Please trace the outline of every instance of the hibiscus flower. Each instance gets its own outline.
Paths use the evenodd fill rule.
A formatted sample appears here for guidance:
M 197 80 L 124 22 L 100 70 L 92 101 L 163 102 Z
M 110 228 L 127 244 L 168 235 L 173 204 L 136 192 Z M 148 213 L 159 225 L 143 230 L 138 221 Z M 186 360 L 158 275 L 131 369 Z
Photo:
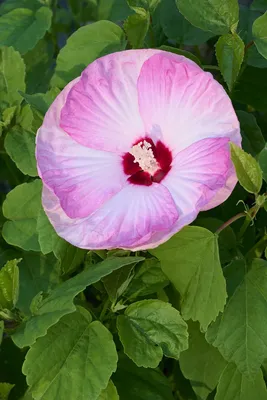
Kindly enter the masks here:
M 225 201 L 231 193 L 237 181 L 234 168 L 230 158 L 229 141 L 240 146 L 241 140 L 239 124 L 230 100 L 221 85 L 192 61 L 184 57 L 159 50 L 129 50 L 108 55 L 98 59 L 88 66 L 79 77 L 68 84 L 50 107 L 38 132 L 36 152 L 39 174 L 44 184 L 42 199 L 44 209 L 57 234 L 77 247 L 89 249 L 103 249 L 120 248 L 138 250 L 156 247 L 195 219 L 200 211 L 210 209 Z

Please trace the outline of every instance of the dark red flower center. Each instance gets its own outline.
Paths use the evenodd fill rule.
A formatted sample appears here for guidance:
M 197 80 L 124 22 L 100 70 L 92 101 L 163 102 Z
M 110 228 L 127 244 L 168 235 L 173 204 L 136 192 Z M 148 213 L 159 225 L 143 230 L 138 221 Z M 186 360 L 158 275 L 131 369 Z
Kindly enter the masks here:
M 123 166 L 125 174 L 130 175 L 128 181 L 134 184 L 150 186 L 154 182 L 159 183 L 164 178 L 171 168 L 172 158 L 171 151 L 159 140 L 156 144 L 148 137 L 138 140 L 133 146 L 129 152 L 124 154 L 123 159 Z

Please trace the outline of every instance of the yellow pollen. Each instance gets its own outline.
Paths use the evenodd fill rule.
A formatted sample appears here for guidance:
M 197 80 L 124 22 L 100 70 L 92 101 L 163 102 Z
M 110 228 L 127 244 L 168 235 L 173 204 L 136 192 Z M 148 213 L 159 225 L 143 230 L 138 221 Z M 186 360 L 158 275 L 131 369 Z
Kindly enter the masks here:
M 138 163 L 140 167 L 143 171 L 147 172 L 151 175 L 152 175 L 159 169 L 159 165 L 154 156 L 151 144 L 144 140 L 135 145 L 131 148 L 130 152 L 134 157 L 134 163 Z

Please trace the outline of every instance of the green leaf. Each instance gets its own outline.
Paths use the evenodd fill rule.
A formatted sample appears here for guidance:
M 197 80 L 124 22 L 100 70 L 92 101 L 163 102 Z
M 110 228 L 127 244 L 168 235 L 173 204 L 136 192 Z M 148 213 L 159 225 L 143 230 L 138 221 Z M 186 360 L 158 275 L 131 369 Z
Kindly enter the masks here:
M 0 309 L 13 309 L 16 305 L 18 299 L 19 293 L 19 271 L 18 264 L 22 259 L 15 259 L 11 261 L 8 261 L 4 267 L 0 271 Z
M 20 292 L 17 306 L 24 314 L 30 315 L 30 306 L 33 298 L 40 293 L 47 293 L 50 291 L 60 283 L 60 269 L 57 261 L 52 254 L 45 256 L 39 253 L 33 252 L 24 252 L 22 258 L 22 260 L 19 266 L 20 276 Z
M 36 137 L 33 133 L 29 131 L 23 130 L 19 127 L 16 127 L 7 133 L 5 140 L 5 149 L 8 154 L 12 160 L 23 173 L 30 176 L 34 177 L 38 175 L 36 164 L 35 153 L 35 141 Z
M 180 353 L 188 348 L 188 340 L 187 325 L 181 317 L 179 312 L 168 303 L 158 300 L 144 300 L 132 304 L 127 308 L 124 315 L 117 316 L 117 327 L 120 339 L 123 345 L 125 353 L 140 367 L 145 367 L 156 368 L 160 362 L 163 356 L 179 359 Z
M 4 383 L 0 382 L 0 400 L 8 400 L 9 396 L 9 395 L 11 391 L 15 385 L 13 384 L 8 383 Z
M 190 59 L 200 66 L 201 66 L 201 62 L 200 61 L 195 55 L 188 51 L 175 48 L 170 46 L 164 45 L 163 45 L 158 48 L 161 50 L 171 52 L 176 54 L 181 55 L 185 57 Z
M 29 105 L 28 104 L 24 104 L 21 108 L 20 106 L 20 110 L 19 114 L 16 115 L 16 124 L 18 124 L 22 129 L 27 130 L 31 130 L 32 132 L 33 118 L 33 113 Z
M 53 74 L 54 65 L 53 55 L 54 57 L 54 47 L 52 41 L 44 39 L 40 40 L 34 48 L 34 49 L 26 53 L 23 58 L 26 65 L 26 92 L 29 94 L 41 92 L 47 92 L 51 78 Z
M 132 271 L 134 267 L 134 265 L 130 265 L 128 266 L 118 270 L 103 278 L 103 280 L 102 280 L 111 302 L 115 303 L 119 297 L 123 294 L 130 282 L 133 277 Z
M 254 23 L 253 24 L 252 31 L 254 42 L 260 54 L 266 59 L 267 59 L 267 11 L 265 14 L 256 19 Z
M 210 38 L 215 35 L 210 32 L 206 32 L 197 28 L 187 21 L 184 17 L 179 11 L 175 3 L 175 0 L 163 0 L 160 4 L 156 12 L 159 16 L 160 24 L 163 30 L 165 35 L 170 39 L 174 40 L 183 45 L 199 45 L 206 42 Z
M 209 342 L 218 348 L 226 360 L 236 364 L 241 373 L 245 374 L 250 377 L 257 373 L 264 359 L 267 358 L 267 341 L 265 333 L 267 328 L 267 322 L 265 318 L 267 307 L 267 262 L 263 260 L 255 259 L 252 263 L 248 272 L 244 259 L 239 259 L 231 263 L 225 270 L 229 298 L 224 311 L 208 329 L 206 337 Z
M 257 121 L 253 114 L 244 111 L 238 110 L 240 111 L 236 111 L 240 124 L 241 131 L 242 137 L 242 146 L 244 150 L 254 156 L 258 155 L 265 146 L 265 141 L 260 128 L 257 123 Z
M 24 54 L 28 51 L 34 48 L 38 41 L 44 36 L 46 31 L 50 28 L 52 16 L 52 11 L 47 7 L 42 7 L 35 11 L 24 8 L 17 8 L 4 15 L 0 19 L 0 45 L 12 46 L 22 54 Z
M 43 207 L 41 207 L 37 218 L 37 224 L 36 228 L 38 235 L 38 239 L 41 251 L 43 254 L 47 254 L 53 251 L 54 246 L 57 242 L 57 240 L 62 240 L 64 243 L 63 239 L 59 238 L 44 211 Z M 59 258 L 59 256 L 56 257 Z
M 247 53 L 247 58 L 246 60 L 248 65 L 250 65 L 259 68 L 267 68 L 267 59 L 264 58 L 258 51 L 256 46 L 252 46 L 248 48 Z
M 228 364 L 221 376 L 217 389 L 215 400 L 231 400 L 235 399 L 244 400 L 253 400 L 251 399 L 267 400 L 267 392 L 265 383 L 263 377 L 262 372 L 258 370 L 253 380 L 248 379 L 248 378 L 240 373 L 234 364 Z
M 5 217 L 10 220 L 4 223 L 2 234 L 7 243 L 23 248 L 25 250 L 39 251 L 40 247 L 38 241 L 38 237 L 36 229 L 37 219 L 41 205 L 41 191 L 42 185 L 41 180 L 37 179 L 30 183 L 25 183 L 18 186 L 9 193 L 8 194 L 3 204 L 3 213 Z
M 260 167 L 258 163 L 251 155 L 247 153 L 238 146 L 233 143 L 230 143 L 231 153 L 231 157 L 234 164 L 238 180 L 241 185 L 247 192 L 256 194 L 260 191 L 262 184 L 262 172 Z
M 52 247 L 54 253 L 56 257 L 60 262 L 61 266 L 61 269 L 64 274 L 68 274 L 74 271 L 83 261 L 87 252 L 86 250 L 80 249 L 72 245 L 59 237 L 55 234 L 53 238 Z
M 144 41 L 148 31 L 150 22 L 150 15 L 147 11 L 142 8 L 135 8 L 135 14 L 129 16 L 126 20 L 124 24 L 124 29 L 129 42 L 133 48 L 138 49 L 144 47 Z
M 236 256 L 237 252 L 237 241 L 236 236 L 231 226 L 227 226 L 218 236 L 219 253 L 221 262 L 222 264 L 228 263 Z M 197 218 L 193 225 L 204 227 L 214 233 L 223 225 L 224 221 L 215 218 L 209 217 L 204 218 Z
M 21 95 L 27 102 L 30 106 L 41 112 L 42 115 L 44 116 L 50 106 L 60 92 L 61 91 L 57 88 L 52 88 L 51 90 L 46 93 L 38 93 L 31 95 L 25 93 L 21 93 Z
M 130 8 L 128 3 L 127 0 L 99 0 L 98 5 L 98 20 L 109 20 L 114 22 L 121 21 L 125 20 L 128 16 L 134 13 L 133 9 Z
M 118 391 L 120 400 L 174 400 L 170 384 L 167 378 L 158 370 L 146 368 L 139 368 L 130 360 L 125 355 L 119 358 L 118 368 L 112 379 L 114 382 Z
M 251 8 L 252 10 L 263 11 L 263 12 L 267 10 L 267 0 L 254 0 L 251 6 Z
M 15 9 L 20 8 L 27 8 L 33 10 L 38 10 L 42 5 L 42 3 L 38 0 L 5 0 L 4 3 L 1 4 L 0 9 L 0 15 L 6 14 L 7 13 Z
M 27 382 L 35 399 L 52 400 L 50 399 L 64 400 L 68 398 L 72 400 L 96 400 L 103 389 L 107 386 L 110 376 L 116 369 L 118 358 L 116 348 L 111 335 L 109 331 L 98 321 L 91 322 L 91 316 L 84 308 L 79 311 L 66 316 L 53 327 L 48 332 L 44 337 L 38 339 L 28 352 L 23 367 L 23 372 L 26 376 Z
M 21 103 L 22 98 L 18 92 L 20 90 L 25 91 L 25 66 L 23 60 L 18 52 L 11 47 L 2 47 L 0 50 L 0 100 L 10 105 L 17 105 Z M 0 27 L 1 23 L 2 16 L 0 19 Z
M 222 372 L 226 365 L 226 362 L 218 350 L 207 342 L 203 333 L 200 332 L 198 323 L 188 322 L 189 336 L 189 348 L 185 351 L 181 353 L 180 360 L 180 367 L 184 376 L 191 381 L 191 384 L 198 398 L 202 400 L 206 400 L 210 392 L 212 392 L 216 387 Z
M 156 258 L 148 258 L 142 263 L 141 263 L 127 289 L 126 293 L 126 297 L 135 298 L 139 296 L 145 296 L 153 294 L 162 289 L 169 284 L 169 281 L 165 274 L 162 271 L 160 263 Z
M 267 68 L 257 68 L 248 66 L 241 75 L 238 80 L 237 84 L 236 84 L 232 94 L 232 99 L 243 104 L 247 104 L 253 107 L 258 110 L 266 110 L 267 106 L 267 97 L 265 96 L 267 89 Z
M 152 13 L 154 12 L 161 0 L 128 0 L 128 4 L 134 9 L 137 7 L 143 8 L 144 9 Z
M 220 264 L 218 249 L 217 236 L 206 229 L 198 227 L 190 226 L 184 228 L 170 239 L 169 241 L 150 251 L 154 255 L 160 260 L 163 271 L 181 295 L 181 311 L 182 315 L 186 320 L 190 319 L 199 321 L 202 329 L 206 330 L 208 326 L 217 316 L 223 309 L 226 301 L 226 287 Z
M 259 164 L 262 170 L 263 178 L 265 181 L 266 183 L 267 181 L 267 146 L 266 144 L 264 148 L 259 155 L 259 159 L 258 157 Z
M 216 44 L 216 55 L 218 62 L 218 64 L 229 90 L 232 91 L 234 84 L 236 81 L 239 74 L 240 70 L 244 57 L 244 43 L 240 37 L 236 34 L 228 34 L 221 36 Z
M 124 34 L 121 28 L 113 23 L 108 21 L 98 21 L 98 22 L 79 28 L 75 33 L 70 36 L 65 47 L 60 50 L 57 60 L 56 70 L 51 82 L 53 86 L 61 88 L 65 86 L 70 81 L 79 75 L 85 67 L 96 59 L 107 54 L 125 49 L 126 43 Z M 72 56 L 75 52 L 75 57 Z
M 195 26 L 206 31 L 210 31 L 218 35 L 222 35 L 236 30 L 239 18 L 239 8 L 237 0 L 224 0 L 222 3 L 221 0 L 176 0 L 177 5 L 179 10 L 190 23 Z
M 38 337 L 44 336 L 49 328 L 58 322 L 61 317 L 74 311 L 75 309 L 73 302 L 74 297 L 84 290 L 88 286 L 99 281 L 99 280 L 113 271 L 127 265 L 137 263 L 144 260 L 142 257 L 121 257 L 113 258 L 111 257 L 98 264 L 92 266 L 88 269 L 61 284 L 52 291 L 42 302 L 38 310 L 38 314 L 31 318 L 23 324 L 19 328 L 12 337 L 15 344 L 21 348 L 32 345 Z
M 109 381 L 108 386 L 104 389 L 100 395 L 97 400 L 119 400 L 119 398 L 116 387 L 115 386 L 112 381 Z

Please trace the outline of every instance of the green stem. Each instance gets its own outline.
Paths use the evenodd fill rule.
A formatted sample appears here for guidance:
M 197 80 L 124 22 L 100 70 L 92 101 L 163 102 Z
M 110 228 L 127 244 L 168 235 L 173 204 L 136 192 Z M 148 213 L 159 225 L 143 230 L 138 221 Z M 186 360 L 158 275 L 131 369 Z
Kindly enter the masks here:
M 215 233 L 218 234 L 233 223 L 234 222 L 243 217 L 246 217 L 246 213 L 245 212 L 241 212 L 243 213 L 240 213 L 234 216 L 227 221 L 219 227 Z
M 220 68 L 218 66 L 214 65 L 204 65 L 202 66 L 204 70 L 213 70 L 220 71 Z
M 254 45 L 254 41 L 253 40 L 248 43 L 247 44 L 245 47 L 245 51 L 246 53 L 248 49 L 253 45 Z
M 262 253 L 267 245 L 267 235 L 265 234 L 252 248 L 248 251 L 246 255 L 246 259 L 251 259 L 255 258 L 260 257 L 260 253 L 259 255 L 255 252 L 258 250 Z
M 249 226 L 251 222 L 251 217 L 248 215 L 246 215 L 246 218 L 237 236 L 238 241 L 242 238 Z
M 246 218 L 237 236 L 237 240 L 240 240 L 243 236 L 251 223 L 256 216 L 261 206 L 260 206 L 256 204 L 256 205 L 251 208 L 246 214 Z

